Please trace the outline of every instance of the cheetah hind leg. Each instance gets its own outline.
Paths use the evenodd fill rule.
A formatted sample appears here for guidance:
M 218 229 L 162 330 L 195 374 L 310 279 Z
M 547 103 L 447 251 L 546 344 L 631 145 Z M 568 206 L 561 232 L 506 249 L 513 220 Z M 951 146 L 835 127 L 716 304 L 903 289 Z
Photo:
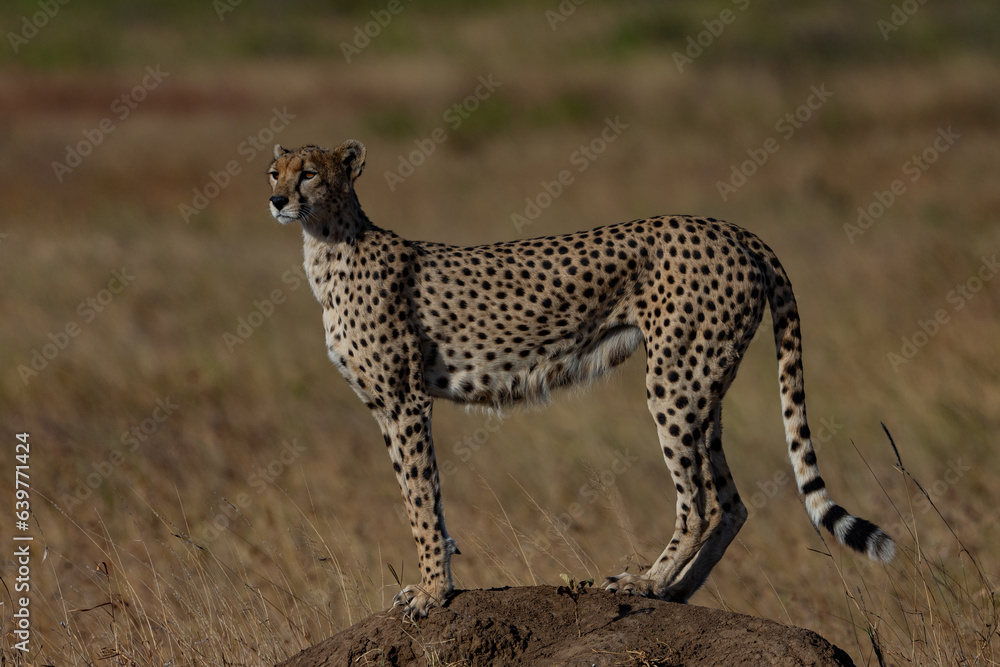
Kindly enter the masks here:
M 668 599 L 685 602 L 702 586 L 714 567 L 721 559 L 729 546 L 747 519 L 748 513 L 739 496 L 722 448 L 721 435 L 721 414 L 717 411 L 713 417 L 713 421 L 709 447 L 711 467 L 712 483 L 723 515 L 721 522 L 690 563 L 670 585 Z
M 700 478 L 705 481 L 698 485 L 703 490 L 692 505 L 678 503 L 680 509 L 694 505 L 698 507 L 700 516 L 708 519 L 701 522 L 709 526 L 708 539 L 703 539 L 691 556 L 685 559 L 678 549 L 679 543 L 676 535 L 655 565 L 643 574 L 624 573 L 606 578 L 605 588 L 609 591 L 657 598 L 685 603 L 704 582 L 713 568 L 721 558 L 745 521 L 747 513 L 738 495 L 721 446 L 721 402 L 712 409 L 710 418 L 705 423 L 709 445 L 701 461 Z

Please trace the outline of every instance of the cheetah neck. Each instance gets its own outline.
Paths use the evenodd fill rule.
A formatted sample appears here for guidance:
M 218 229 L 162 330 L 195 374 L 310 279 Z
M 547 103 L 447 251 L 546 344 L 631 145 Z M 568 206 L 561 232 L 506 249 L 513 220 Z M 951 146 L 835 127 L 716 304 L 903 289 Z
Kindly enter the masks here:
M 325 308 L 334 308 L 336 299 L 332 291 L 339 289 L 347 289 L 352 272 L 357 264 L 359 254 L 367 244 L 374 243 L 386 232 L 376 227 L 364 213 L 353 191 L 346 206 L 338 207 L 332 216 L 308 218 L 302 222 L 304 247 L 304 267 L 315 296 Z
M 374 226 L 362 209 L 356 194 L 352 190 L 343 202 L 338 202 L 329 213 L 322 215 L 310 215 L 301 222 L 307 246 L 310 238 L 321 244 L 353 244 Z

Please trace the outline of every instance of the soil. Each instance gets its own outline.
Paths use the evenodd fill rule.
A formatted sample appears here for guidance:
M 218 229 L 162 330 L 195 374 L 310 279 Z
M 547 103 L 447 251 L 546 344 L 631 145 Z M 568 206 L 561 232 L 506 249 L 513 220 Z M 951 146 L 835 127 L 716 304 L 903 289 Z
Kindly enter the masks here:
M 444 608 L 433 609 L 428 617 L 415 623 L 403 620 L 400 608 L 377 613 L 286 661 L 279 667 L 308 667 L 358 665 L 550 665 L 749 666 L 854 665 L 849 655 L 810 630 L 783 625 L 769 620 L 707 608 L 613 594 L 590 588 L 575 592 L 563 587 L 536 586 L 500 589 L 456 591 Z

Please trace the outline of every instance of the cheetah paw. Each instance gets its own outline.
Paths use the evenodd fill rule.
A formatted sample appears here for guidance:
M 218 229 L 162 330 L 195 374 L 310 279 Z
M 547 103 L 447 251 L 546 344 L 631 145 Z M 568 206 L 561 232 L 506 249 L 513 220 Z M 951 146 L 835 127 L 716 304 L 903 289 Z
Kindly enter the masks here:
M 655 598 L 659 597 L 655 591 L 655 581 L 645 575 L 622 573 L 622 574 L 607 577 L 605 582 L 602 587 L 609 592 Z
M 436 597 L 418 586 L 410 585 L 399 592 L 393 599 L 393 607 L 402 606 L 404 618 L 414 619 L 426 617 L 430 609 L 443 604 L 444 596 Z

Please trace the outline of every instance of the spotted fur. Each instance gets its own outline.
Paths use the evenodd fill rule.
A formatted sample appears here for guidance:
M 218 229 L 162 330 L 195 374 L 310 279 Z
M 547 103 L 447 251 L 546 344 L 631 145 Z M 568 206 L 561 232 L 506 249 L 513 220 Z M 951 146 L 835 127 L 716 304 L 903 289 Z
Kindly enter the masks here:
M 373 225 L 362 210 L 353 186 L 364 167 L 365 147 L 351 140 L 332 151 L 309 145 L 292 152 L 276 145 L 271 169 L 270 213 L 281 223 L 299 222 L 303 228 L 305 265 L 314 294 L 322 305 L 328 355 L 379 423 L 403 495 L 419 557 L 421 584 L 405 588 L 395 600 L 415 616 L 444 601 L 452 589 L 450 558 L 459 551 L 446 531 L 431 429 L 433 398 L 495 408 L 521 403 L 545 404 L 555 388 L 598 378 L 643 345 L 645 349 L 647 401 L 677 494 L 675 534 L 648 572 L 608 577 L 607 589 L 685 602 L 704 581 L 748 517 L 721 449 L 721 402 L 769 303 L 773 319 L 786 438 L 797 484 L 813 523 L 829 530 L 839 542 L 880 562 L 893 558 L 894 542 L 875 525 L 851 515 L 831 500 L 818 469 L 806 417 L 798 310 L 787 276 L 772 250 L 747 230 L 718 220 L 683 216 L 653 217 L 572 234 L 471 247 L 409 241 Z

